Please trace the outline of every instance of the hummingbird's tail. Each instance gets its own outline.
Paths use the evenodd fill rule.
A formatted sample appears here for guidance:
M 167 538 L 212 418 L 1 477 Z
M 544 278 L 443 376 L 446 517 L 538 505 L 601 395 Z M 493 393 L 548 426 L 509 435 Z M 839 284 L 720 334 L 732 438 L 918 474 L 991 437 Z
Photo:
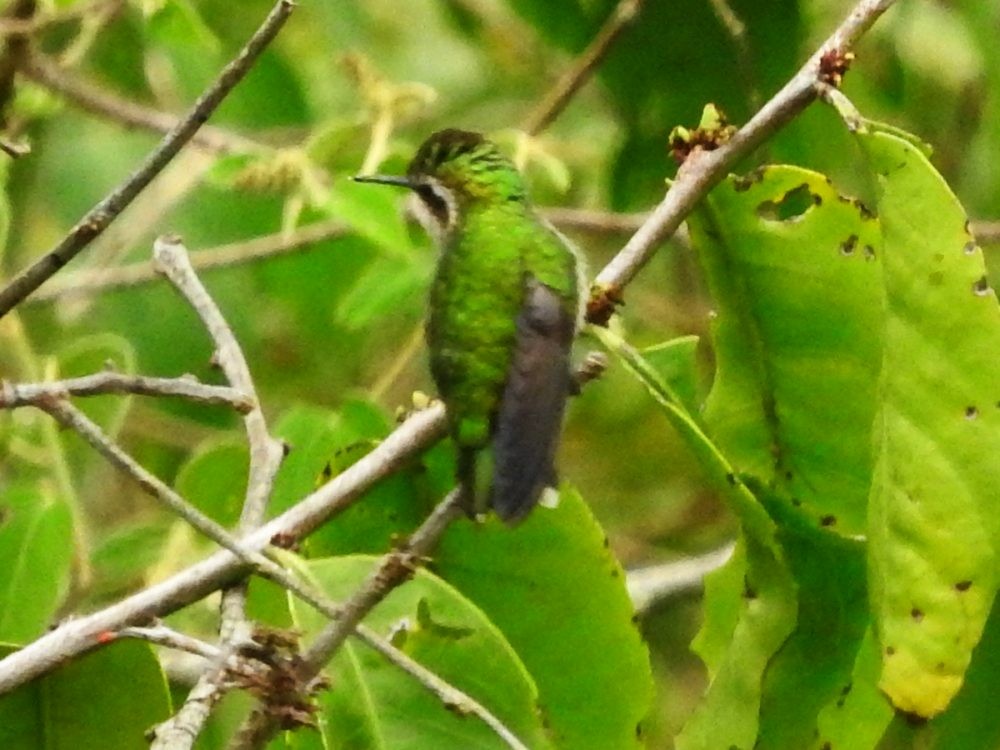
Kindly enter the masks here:
M 556 483 L 554 464 L 565 404 L 569 393 L 569 359 L 575 324 L 572 315 L 567 312 L 559 296 L 552 289 L 529 277 L 523 306 L 517 318 L 517 342 L 496 421 L 493 442 L 493 483 L 489 502 L 501 520 L 511 524 L 520 521 L 530 512 L 546 488 Z

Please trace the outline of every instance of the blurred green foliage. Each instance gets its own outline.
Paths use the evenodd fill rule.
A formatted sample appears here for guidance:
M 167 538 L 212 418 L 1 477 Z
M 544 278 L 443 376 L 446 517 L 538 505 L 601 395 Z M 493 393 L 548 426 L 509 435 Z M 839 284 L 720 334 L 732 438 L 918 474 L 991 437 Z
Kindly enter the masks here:
M 179 231 L 194 252 L 327 219 L 342 220 L 349 231 L 293 253 L 204 272 L 204 279 L 244 347 L 266 413 L 293 451 L 279 479 L 278 508 L 310 489 L 329 462 L 334 472 L 368 450 L 417 390 L 432 391 L 419 336 L 434 250 L 404 219 L 396 195 L 355 189 L 347 178 L 374 160 L 386 171 L 401 170 L 418 142 L 440 126 L 485 130 L 521 159 L 537 204 L 640 211 L 657 203 L 674 171 L 666 141 L 674 125 L 695 126 L 705 103 L 714 102 L 738 125 L 783 84 L 848 11 L 848 3 L 829 0 L 732 1 L 747 31 L 745 56 L 706 2 L 649 0 L 587 85 L 546 132 L 527 142 L 516 130 L 610 15 L 616 0 L 411 0 L 303 1 L 284 31 L 211 122 L 263 144 L 260 152 L 221 155 L 190 147 L 98 241 L 52 281 L 52 287 L 80 272 L 147 260 L 154 235 Z M 760 196 L 721 187 L 692 224 L 699 257 L 686 244 L 668 243 L 628 290 L 622 326 L 698 427 L 706 426 L 728 458 L 784 496 L 804 501 L 814 521 L 836 512 L 845 535 L 862 529 L 870 467 L 863 416 L 872 413 L 879 348 L 874 280 L 839 275 L 837 257 L 811 267 L 807 243 L 865 233 L 837 192 L 875 204 L 877 188 L 857 144 L 831 109 L 815 104 L 739 168 L 742 174 L 765 162 L 794 164 L 753 187 L 775 201 L 800 182 L 826 201 L 815 226 L 765 220 L 749 211 Z M 169 520 L 74 436 L 60 435 L 43 414 L 0 412 L 1 510 L 20 513 L 24 491 L 46 499 L 14 524 L 0 525 L 0 540 L 30 559 L 42 543 L 60 551 L 38 585 L 39 601 L 15 622 L 1 615 L 2 638 L 20 642 L 41 633 L 56 611 L 100 604 L 188 563 L 207 549 L 190 531 Z M 974 220 L 1000 217 L 1000 8 L 980 0 L 902 0 L 861 42 L 843 90 L 865 115 L 900 126 L 934 145 L 933 163 Z M 705 550 L 737 534 L 738 524 L 683 434 L 674 431 L 627 368 L 615 366 L 571 404 L 560 468 L 594 510 L 618 558 L 628 566 Z M 30 300 L 0 325 L 0 378 L 21 382 L 94 371 L 110 358 L 123 371 L 221 381 L 210 362 L 211 344 L 192 312 L 161 279 L 132 286 Z M 13 129 L 30 139 L 33 153 L 12 162 L 0 154 L 0 275 L 8 277 L 53 245 L 83 213 L 132 170 L 159 137 L 83 110 L 24 77 L 4 112 Z M 101 89 L 160 110 L 182 112 L 245 40 L 271 6 L 264 0 L 129 0 L 106 25 L 65 21 L 40 32 L 37 47 Z M 849 541 L 823 536 L 812 525 L 781 542 L 790 563 L 771 591 L 780 607 L 792 584 L 812 594 L 797 601 L 798 623 L 790 639 L 787 619 L 762 633 L 744 621 L 742 638 L 760 650 L 730 657 L 732 670 L 775 668 L 750 694 L 731 692 L 709 701 L 740 703 L 752 728 L 733 722 L 733 731 L 760 731 L 765 747 L 793 747 L 810 731 L 773 708 L 797 692 L 796 669 L 826 637 L 817 601 L 839 596 L 840 635 L 857 645 L 858 552 Z M 103 397 L 81 404 L 144 464 L 221 519 L 234 519 L 240 490 L 237 418 L 225 411 L 162 399 Z M 699 651 L 716 675 L 739 617 L 731 602 L 743 592 L 742 556 L 710 583 L 705 614 L 688 596 L 648 613 L 641 626 L 650 644 L 659 697 L 644 726 L 651 747 L 669 746 L 693 712 L 710 676 L 687 648 L 704 617 Z M 441 446 L 307 542 L 306 554 L 375 553 L 422 516 L 448 482 L 450 457 Z M 879 658 L 870 632 L 861 647 L 825 654 L 838 680 L 853 669 L 857 687 L 838 703 L 836 679 L 804 694 L 826 737 L 872 746 L 893 717 L 874 688 Z M 757 331 L 773 356 L 779 402 L 800 420 L 772 432 L 738 406 L 760 400 L 743 332 L 709 331 L 711 310 L 750 317 L 826 315 L 824 359 L 784 345 L 788 329 Z M 900 718 L 891 724 L 887 748 L 937 740 L 935 747 L 993 748 L 998 730 L 959 719 L 981 714 L 999 629 L 993 617 L 963 693 L 922 738 Z M 597 270 L 625 241 L 612 233 L 568 228 Z M 776 433 L 801 461 L 791 478 L 769 474 L 768 442 Z M 67 517 L 72 519 L 77 580 L 68 585 Z M 807 305 L 803 284 L 815 295 L 836 295 L 828 310 Z M 844 473 L 811 481 L 808 471 L 828 468 L 833 455 Z M 716 221 L 745 241 L 712 236 L 705 227 Z M 491 617 L 501 605 L 462 591 Z M 30 532 L 38 516 L 47 516 L 48 542 Z M 869 271 L 860 248 L 851 260 L 859 277 Z M 207 609 L 192 608 L 188 622 L 211 622 Z M 836 396 L 844 390 L 861 396 L 839 410 Z M 164 713 L 153 685 L 149 716 Z M 12 598 L 24 581 L 13 576 L 3 595 Z M 826 573 L 832 565 L 852 572 L 835 582 Z M 985 247 L 986 265 L 995 265 L 995 248 Z M 816 545 L 828 563 L 806 555 Z M 708 409 L 697 410 L 714 383 Z

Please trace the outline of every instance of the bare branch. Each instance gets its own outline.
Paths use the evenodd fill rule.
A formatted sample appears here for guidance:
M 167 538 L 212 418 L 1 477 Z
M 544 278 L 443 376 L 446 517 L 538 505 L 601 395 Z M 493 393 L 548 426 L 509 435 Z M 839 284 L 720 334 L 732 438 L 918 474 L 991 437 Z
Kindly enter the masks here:
M 1000 242 L 1000 221 L 995 220 L 993 221 L 977 221 L 972 223 L 972 232 L 979 242 L 986 244 L 991 244 Z
M 245 534 L 259 527 L 264 520 L 275 477 L 283 457 L 283 446 L 269 434 L 246 359 L 235 337 L 217 306 L 197 276 L 190 262 L 187 250 L 177 238 L 162 237 L 155 241 L 153 251 L 155 267 L 167 277 L 187 300 L 203 322 L 216 347 L 215 360 L 233 386 L 249 395 L 254 407 L 243 416 L 249 448 L 248 483 L 240 518 L 239 532 Z M 158 729 L 156 747 L 189 747 L 197 736 L 207 714 L 204 710 L 204 699 L 191 698 L 173 718 Z M 251 627 L 246 616 L 246 585 L 242 583 L 227 589 L 223 594 L 221 631 L 225 652 L 236 649 L 241 642 L 250 638 Z M 208 670 L 191 694 L 201 696 L 200 686 L 216 688 L 211 694 L 217 695 L 225 674 L 225 660 L 214 669 Z M 167 740 L 170 735 L 180 736 L 181 742 Z M 173 731 L 175 727 L 184 727 L 182 732 Z
M 244 422 L 250 449 L 250 466 L 247 495 L 244 504 L 240 522 L 241 531 L 245 532 L 258 526 L 264 517 L 274 477 L 283 455 L 283 446 L 269 435 L 246 359 L 236 339 L 221 313 L 195 273 L 185 248 L 177 238 L 161 237 L 154 242 L 154 263 L 158 270 L 165 274 L 186 299 L 202 320 L 216 346 L 215 359 L 233 387 L 247 395 L 255 406 L 244 415 Z
M 0 319 L 4 316 L 80 252 L 114 220 L 122 211 L 176 155 L 204 123 L 229 92 L 245 75 L 265 48 L 276 35 L 294 8 L 292 0 L 279 0 L 271 12 L 235 59 L 226 66 L 212 85 L 198 100 L 190 111 L 166 136 L 135 173 L 90 210 L 57 246 L 16 277 L 0 291 Z
M 401 547 L 385 555 L 376 568 L 359 588 L 340 608 L 340 616 L 320 632 L 303 656 L 303 663 L 300 673 L 303 679 L 315 678 L 361 621 L 388 593 L 411 577 L 416 568 L 435 545 L 452 521 L 461 514 L 462 492 L 457 487 L 436 507 L 434 511 Z M 262 710 L 257 710 L 244 724 L 231 745 L 233 749 L 248 750 L 263 747 L 267 741 L 279 728 L 274 716 Z
M 790 81 L 724 144 L 714 151 L 694 151 L 682 166 L 664 198 L 641 227 L 595 279 L 589 316 L 592 322 L 599 323 L 606 321 L 622 291 L 652 256 L 659 244 L 672 235 L 695 206 L 725 175 L 733 166 L 801 112 L 816 96 L 817 85 L 822 79 L 821 62 L 830 55 L 843 56 L 857 39 L 893 4 L 896 0 L 861 0 L 839 27 Z
M 31 152 L 30 146 L 24 142 L 12 142 L 4 138 L 0 138 L 0 151 L 15 159 L 25 156 Z
M 637 213 L 625 214 L 606 211 L 585 209 L 556 207 L 547 207 L 538 210 L 546 219 L 563 231 L 576 229 L 606 234 L 631 233 L 639 229 L 649 217 L 649 213 Z
M 114 633 L 116 638 L 132 638 L 197 655 L 210 659 L 219 658 L 220 650 L 215 646 L 197 638 L 179 632 L 162 624 L 162 622 L 152 626 L 127 626 Z
M 565 72 L 537 106 L 528 116 L 521 128 L 528 135 L 537 135 L 550 125 L 565 108 L 575 94 L 591 76 L 603 60 L 623 31 L 638 15 L 641 9 L 643 0 L 620 0 L 614 11 L 587 48 L 578 57 L 571 68 Z
M 254 406 L 250 396 L 230 387 L 205 384 L 190 376 L 175 378 L 164 378 L 121 374 L 110 370 L 82 377 L 43 383 L 15 384 L 0 381 L 0 408 L 17 408 L 23 406 L 36 406 L 43 400 L 73 396 L 87 396 L 130 393 L 139 395 L 180 397 L 205 404 L 226 405 L 244 414 Z
M 64 69 L 52 58 L 34 51 L 19 70 L 28 78 L 50 90 L 60 94 L 72 103 L 84 110 L 130 127 L 138 128 L 156 133 L 169 133 L 181 124 L 182 117 L 145 106 L 119 96 Z M 216 153 L 256 153 L 268 150 L 267 146 L 239 134 L 209 125 L 204 125 L 189 138 L 192 144 Z
M 124 0 L 93 0 L 89 3 L 79 3 L 73 6 L 38 13 L 30 18 L 0 18 L 0 36 L 25 35 L 31 35 L 52 26 L 86 17 L 92 14 L 102 14 L 113 13 L 124 4 Z
M 753 109 L 759 108 L 760 102 L 760 94 L 757 88 L 752 55 L 750 47 L 745 23 L 733 9 L 727 0 L 709 0 L 712 10 L 733 42 L 736 52 L 737 73 L 742 81 L 748 101 Z
M 265 565 L 260 554 L 251 550 L 244 550 L 239 543 L 226 529 L 191 505 L 161 480 L 147 470 L 109 438 L 99 427 L 80 411 L 61 398 L 37 399 L 32 405 L 46 412 L 63 426 L 76 432 L 111 464 L 140 485 L 148 494 L 210 539 L 248 561 Z
M 199 251 L 189 256 L 192 267 L 197 270 L 207 270 L 253 262 L 263 259 L 299 252 L 321 242 L 346 235 L 350 231 L 341 221 L 329 220 L 305 225 L 290 233 L 281 232 Z M 157 279 L 159 275 L 153 262 L 140 262 L 116 268 L 96 269 L 77 272 L 57 279 L 29 298 L 28 303 L 47 301 L 60 297 L 69 297 L 146 283 Z
M 627 587 L 637 613 L 641 614 L 650 610 L 662 602 L 676 596 L 698 590 L 702 587 L 705 576 L 728 562 L 733 552 L 734 544 L 730 543 L 718 549 L 699 556 L 628 571 L 627 576 Z

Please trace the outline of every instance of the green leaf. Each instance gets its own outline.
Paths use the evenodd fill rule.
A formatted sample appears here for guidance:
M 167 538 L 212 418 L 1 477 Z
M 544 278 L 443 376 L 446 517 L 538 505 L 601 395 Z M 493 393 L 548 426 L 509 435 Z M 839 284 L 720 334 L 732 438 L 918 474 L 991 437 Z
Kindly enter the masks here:
M 980 642 L 976 648 L 963 685 L 946 712 L 924 725 L 926 738 L 924 747 L 945 750 L 949 748 L 989 748 L 1000 747 L 1000 715 L 995 711 L 996 697 L 1000 688 L 1000 609 L 995 602 Z
M 616 333 L 608 329 L 593 327 L 591 331 L 627 368 L 630 373 L 644 386 L 700 463 L 710 481 L 740 519 L 745 534 L 770 551 L 774 557 L 780 554 L 774 537 L 775 525 L 762 505 L 737 474 L 733 467 L 686 410 L 673 390 L 644 358 Z
M 843 686 L 849 682 L 857 654 L 869 623 L 866 583 L 866 550 L 863 541 L 843 538 L 823 529 L 818 529 L 780 498 L 773 498 L 767 503 L 780 524 L 779 539 L 796 583 L 798 604 L 795 630 L 770 662 L 765 676 L 758 741 L 754 750 L 782 750 L 807 747 L 816 735 L 818 714 L 823 707 L 839 698 Z
M 744 601 L 745 584 L 747 569 L 746 542 L 741 538 L 736 545 L 730 558 L 723 566 L 705 576 L 703 602 L 703 623 L 691 645 L 692 651 L 700 657 L 707 669 L 710 682 L 715 679 L 723 663 L 741 614 Z
M 150 647 L 144 643 L 128 640 L 106 646 L 95 652 L 72 661 L 0 698 L 0 748 L 71 748 L 75 750 L 133 750 L 147 746 L 143 734 L 155 724 L 166 719 L 170 712 L 170 701 L 164 677 Z M 12 650 L 0 647 L 0 657 Z
M 193 5 L 187 0 L 164 0 L 156 3 L 157 7 L 146 10 L 149 15 L 146 26 L 146 31 L 150 41 L 155 42 L 177 52 L 183 50 L 193 57 L 206 54 L 214 55 L 220 48 L 219 40 L 207 25 Z
M 878 641 L 870 627 L 863 637 L 850 678 L 841 684 L 837 697 L 821 710 L 817 721 L 818 730 L 815 742 L 810 747 L 814 750 L 831 750 L 835 748 L 850 748 L 860 750 L 875 748 L 894 717 L 894 711 L 877 686 L 881 665 Z
M 175 482 L 177 492 L 200 510 L 227 528 L 236 527 L 245 497 L 249 458 L 245 442 L 235 437 L 212 440 L 200 446 L 197 451 L 179 470 Z
M 160 560 L 170 524 L 169 520 L 161 516 L 153 520 L 133 522 L 114 528 L 94 545 L 91 562 L 94 570 L 94 581 L 88 592 L 88 602 L 106 601 L 110 597 L 119 596 L 136 589 L 145 582 L 147 570 Z
M 772 658 L 796 627 L 796 594 L 791 575 L 783 563 L 767 547 L 745 534 L 743 542 L 747 565 L 742 591 L 739 618 L 735 625 L 727 648 L 717 666 L 707 694 L 677 738 L 675 746 L 679 750 L 712 750 L 731 747 L 754 748 L 758 734 L 764 677 Z
M 0 498 L 0 640 L 13 643 L 26 643 L 43 634 L 61 605 L 68 589 L 73 556 L 72 525 L 71 513 L 67 504 L 40 485 L 15 484 L 4 488 Z
M 687 223 L 705 270 L 716 311 L 712 332 L 718 370 L 703 414 L 710 435 L 740 473 L 749 473 L 801 505 L 818 522 L 850 535 L 863 533 L 872 461 L 869 435 L 876 404 L 876 383 L 881 354 L 882 290 L 880 280 L 878 224 L 861 205 L 838 194 L 825 176 L 798 167 L 776 166 L 759 170 L 747 178 L 732 178 L 715 189 Z
M 642 350 L 641 355 L 676 395 L 679 401 L 690 414 L 697 414 L 699 410 L 699 382 L 697 364 L 697 349 L 699 341 L 699 336 L 690 335 L 676 338 Z
M 648 655 L 632 619 L 633 610 L 625 588 L 623 571 L 609 550 L 604 534 L 577 492 L 563 488 L 558 508 L 539 508 L 513 531 L 492 517 L 480 524 L 464 521 L 453 524 L 440 544 L 430 567 L 478 605 L 508 639 L 536 681 L 550 730 L 558 748 L 614 750 L 641 746 L 639 726 L 649 708 L 652 689 Z
M 356 280 L 348 292 L 341 298 L 336 310 L 337 320 L 350 330 L 370 328 L 389 317 L 396 316 L 419 320 L 424 308 L 431 267 L 430 263 L 411 260 L 406 261 L 383 259 L 374 259 Z
M 6 248 L 10 226 L 10 205 L 7 193 L 8 169 L 7 163 L 8 159 L 3 156 L 3 160 L 0 164 L 0 261 L 3 260 Z
M 127 339 L 113 334 L 103 333 L 75 338 L 58 352 L 59 377 L 64 378 L 83 376 L 99 372 L 109 366 L 122 373 L 134 373 L 136 360 L 134 349 Z M 97 396 L 79 400 L 76 405 L 108 434 L 113 437 L 118 433 L 128 411 L 132 396 L 125 394 L 113 394 L 104 396 Z M 88 445 L 86 450 L 92 452 Z
M 883 657 L 882 687 L 898 709 L 928 718 L 944 710 L 962 685 L 964 673 L 987 618 L 998 586 L 996 489 L 1000 484 L 1000 411 L 998 404 L 996 351 L 1000 350 L 1000 307 L 986 280 L 982 253 L 970 235 L 965 214 L 943 179 L 912 143 L 881 131 L 857 134 L 879 186 L 878 209 L 884 237 L 883 265 L 887 304 L 884 364 L 880 384 L 881 406 L 873 434 L 877 457 L 869 511 L 869 556 L 872 603 Z
M 401 190 L 379 185 L 363 184 L 343 180 L 338 182 L 331 192 L 328 208 L 331 217 L 340 219 L 381 250 L 385 255 L 398 261 L 412 259 L 414 247 L 403 219 Z
M 520 659 L 501 633 L 476 606 L 450 585 L 425 570 L 418 570 L 413 580 L 392 592 L 365 620 L 367 625 L 390 639 L 400 650 L 485 706 L 531 748 L 549 748 L 537 703 L 537 690 Z M 335 658 L 331 668 L 333 687 L 321 697 L 323 732 L 335 747 L 420 749 L 506 748 L 506 744 L 477 718 L 452 712 L 413 679 L 365 645 L 352 641 Z M 334 599 L 346 599 L 380 561 L 380 557 L 356 555 L 310 561 L 308 565 L 309 575 Z M 295 600 L 291 605 L 307 641 L 324 621 Z
M 279 512 L 291 506 L 315 489 L 329 476 L 334 476 L 365 456 L 388 433 L 388 425 L 383 414 L 367 401 L 353 401 L 345 404 L 339 412 L 300 406 L 286 413 L 274 430 L 291 447 L 276 480 L 272 506 Z M 390 547 L 393 537 L 413 531 L 430 510 L 428 499 L 419 491 L 421 466 L 407 467 L 378 482 L 359 499 L 308 537 L 302 545 L 302 552 L 311 557 L 360 552 L 381 552 Z

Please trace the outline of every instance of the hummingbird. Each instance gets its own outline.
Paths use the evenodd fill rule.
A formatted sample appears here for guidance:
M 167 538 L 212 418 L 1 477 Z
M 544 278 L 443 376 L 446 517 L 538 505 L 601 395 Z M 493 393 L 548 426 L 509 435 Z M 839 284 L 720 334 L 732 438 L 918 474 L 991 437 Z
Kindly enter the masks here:
M 582 316 L 582 266 L 570 242 L 534 211 L 519 171 L 494 143 L 475 132 L 447 128 L 430 135 L 416 152 L 404 175 L 358 175 L 355 181 L 400 186 L 412 191 L 411 206 L 419 221 L 438 244 L 440 251 L 431 290 L 426 329 L 431 373 L 447 411 L 450 434 L 457 448 L 456 480 L 471 516 L 488 507 L 511 526 L 528 516 L 546 488 L 556 486 L 555 457 L 567 398 L 573 389 L 570 365 L 571 347 Z M 484 452 L 492 453 L 492 478 L 488 492 L 478 492 L 479 459 Z

